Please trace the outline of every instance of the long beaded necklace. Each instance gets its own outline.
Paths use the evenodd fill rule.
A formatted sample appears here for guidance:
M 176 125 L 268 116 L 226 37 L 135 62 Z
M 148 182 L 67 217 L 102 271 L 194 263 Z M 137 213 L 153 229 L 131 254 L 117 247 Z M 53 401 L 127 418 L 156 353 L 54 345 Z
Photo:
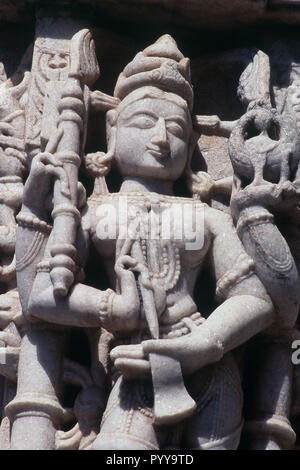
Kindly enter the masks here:
M 181 270 L 180 252 L 175 240 L 170 237 L 167 239 L 163 239 L 162 228 L 162 223 L 163 211 L 171 207 L 171 201 L 164 196 L 153 195 L 143 201 L 142 211 L 139 212 L 140 233 L 141 235 L 139 239 L 143 255 L 144 262 L 148 269 L 150 279 L 160 282 L 166 292 L 172 290 L 176 285 L 179 279 Z M 137 203 L 134 200 L 133 204 Z
M 170 208 L 173 203 L 184 204 L 195 204 L 195 200 L 188 198 L 164 195 L 148 192 L 126 192 L 121 193 L 110 193 L 103 195 L 92 195 L 89 199 L 90 202 L 98 204 L 100 202 L 123 198 L 127 198 L 130 208 L 138 208 L 134 213 L 135 224 L 137 225 L 137 213 L 140 230 L 139 239 L 143 256 L 144 262 L 148 269 L 150 278 L 161 284 L 166 292 L 172 290 L 178 282 L 181 271 L 181 263 L 179 247 L 171 236 L 168 238 L 163 238 L 162 227 L 162 219 L 164 210 Z M 197 201 L 197 205 L 202 204 Z

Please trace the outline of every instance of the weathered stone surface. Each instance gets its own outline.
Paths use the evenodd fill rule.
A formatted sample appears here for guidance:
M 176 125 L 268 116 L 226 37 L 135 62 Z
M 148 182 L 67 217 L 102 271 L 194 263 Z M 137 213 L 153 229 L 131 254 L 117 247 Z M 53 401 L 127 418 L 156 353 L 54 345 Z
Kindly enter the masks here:
M 299 203 L 300 191 L 300 45 L 297 27 L 285 29 L 285 23 L 299 23 L 300 2 L 280 0 L 252 0 L 208 1 L 101 0 L 56 1 L 0 2 L 0 16 L 4 21 L 0 36 L 0 337 L 1 449 L 98 450 L 239 449 L 295 449 L 299 431 L 300 389 L 298 371 L 300 283 Z M 281 23 L 274 32 L 273 22 Z

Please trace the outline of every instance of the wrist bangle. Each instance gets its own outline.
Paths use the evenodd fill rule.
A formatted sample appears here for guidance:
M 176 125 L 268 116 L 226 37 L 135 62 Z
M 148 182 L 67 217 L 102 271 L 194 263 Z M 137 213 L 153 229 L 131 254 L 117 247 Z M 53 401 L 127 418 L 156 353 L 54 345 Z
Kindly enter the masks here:
M 104 327 L 108 326 L 109 322 L 111 321 L 111 317 L 113 310 L 113 300 L 115 295 L 116 295 L 114 291 L 110 288 L 103 292 L 103 293 L 100 300 L 99 309 L 99 317 L 101 321 L 101 323 Z

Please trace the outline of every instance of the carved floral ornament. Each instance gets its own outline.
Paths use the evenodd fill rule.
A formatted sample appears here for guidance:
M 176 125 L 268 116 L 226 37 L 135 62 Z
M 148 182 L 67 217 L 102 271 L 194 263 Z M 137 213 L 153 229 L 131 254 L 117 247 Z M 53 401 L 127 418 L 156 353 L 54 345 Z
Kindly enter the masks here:
M 98 450 L 237 449 L 244 441 L 249 449 L 286 449 L 295 447 L 297 430 L 291 423 L 298 409 L 297 370 L 291 359 L 291 344 L 299 337 L 296 324 L 300 299 L 297 246 L 299 238 L 299 135 L 296 79 L 291 81 L 281 102 L 272 83 L 269 55 L 256 50 L 240 78 L 237 92 L 245 111 L 235 122 L 223 121 L 217 116 L 194 115 L 194 95 L 189 62 L 170 35 L 164 35 L 133 58 L 118 77 L 113 97 L 93 88 L 100 73 L 90 30 L 81 30 L 62 41 L 37 37 L 32 52 L 32 68 L 0 84 L 0 243 L 1 261 L 0 278 L 4 287 L 0 299 L 0 373 L 4 376 L 0 444 L 2 449 L 94 449 Z M 229 177 L 218 179 L 207 171 L 194 171 L 202 136 L 226 136 Z M 85 144 L 91 110 L 106 113 L 107 151 L 85 154 Z M 250 345 L 255 344 L 252 397 L 243 386 Z M 123 179 L 119 191 L 111 193 L 107 178 L 113 167 Z M 79 333 L 83 349 L 80 359 L 71 357 L 70 337 Z M 94 181 L 93 193 L 87 198 L 79 169 L 88 173 Z M 209 301 L 208 291 L 200 287 L 208 270 L 212 279 L 209 287 L 215 300 Z M 231 200 L 223 211 L 214 207 L 214 201 L 225 196 Z M 184 181 L 188 191 L 184 198 L 175 190 L 177 181 Z M 75 400 L 67 407 L 69 386 L 76 387 Z M 290 230 L 282 230 L 281 219 L 288 220 Z M 83 365 L 82 357 L 89 357 L 89 366 Z M 97 260 L 91 260 L 91 253 L 97 253 Z M 209 305 L 205 313 L 199 306 Z M 248 406 L 244 415 L 243 400 Z

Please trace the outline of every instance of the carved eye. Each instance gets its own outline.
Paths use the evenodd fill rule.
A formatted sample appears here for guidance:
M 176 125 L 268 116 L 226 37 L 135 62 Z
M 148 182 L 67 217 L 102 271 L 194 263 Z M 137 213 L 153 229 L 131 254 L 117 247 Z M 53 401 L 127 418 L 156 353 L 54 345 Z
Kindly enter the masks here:
M 183 128 L 178 124 L 174 122 L 171 122 L 167 124 L 167 130 L 172 134 L 181 139 L 182 139 L 185 137 L 185 133 Z
M 131 120 L 128 125 L 129 127 L 133 127 L 143 129 L 149 129 L 155 126 L 155 122 L 154 118 L 143 116 L 140 117 Z

